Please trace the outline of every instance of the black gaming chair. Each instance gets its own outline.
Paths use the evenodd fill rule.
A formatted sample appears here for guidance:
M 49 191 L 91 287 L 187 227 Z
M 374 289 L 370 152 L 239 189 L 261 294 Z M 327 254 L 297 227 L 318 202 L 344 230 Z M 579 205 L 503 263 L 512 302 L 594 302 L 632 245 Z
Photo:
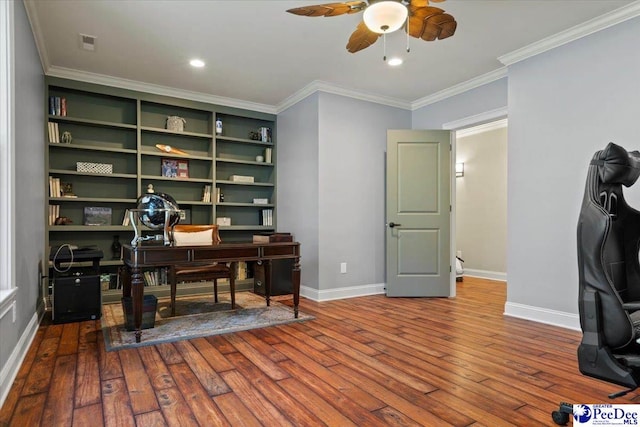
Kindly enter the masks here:
M 604 150 L 596 152 L 589 166 L 586 186 L 577 229 L 578 266 L 579 270 L 579 314 L 583 337 L 578 349 L 579 368 L 582 374 L 626 387 L 626 390 L 610 395 L 612 399 L 633 391 L 640 385 L 640 346 L 636 341 L 640 336 L 640 267 L 639 260 L 640 238 L 640 213 L 627 204 L 623 196 L 622 185 L 628 187 L 634 184 L 640 175 L 640 151 L 628 152 L 617 144 L 609 143 Z M 564 403 L 552 415 L 556 424 L 566 424 L 572 406 Z

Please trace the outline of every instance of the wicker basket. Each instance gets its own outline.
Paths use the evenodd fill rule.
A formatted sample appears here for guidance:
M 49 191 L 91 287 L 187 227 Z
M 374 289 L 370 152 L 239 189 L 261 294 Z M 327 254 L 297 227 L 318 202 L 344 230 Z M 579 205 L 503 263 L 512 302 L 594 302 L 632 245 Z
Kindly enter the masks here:
M 168 130 L 180 132 L 184 131 L 184 127 L 187 121 L 183 118 L 178 116 L 168 116 L 166 120 L 166 129 Z

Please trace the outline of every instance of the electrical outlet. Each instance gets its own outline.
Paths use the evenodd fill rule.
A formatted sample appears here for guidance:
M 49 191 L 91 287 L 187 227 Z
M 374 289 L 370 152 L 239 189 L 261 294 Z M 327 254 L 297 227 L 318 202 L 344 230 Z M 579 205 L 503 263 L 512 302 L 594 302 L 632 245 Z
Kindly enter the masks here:
M 346 274 L 347 272 L 347 264 L 346 262 L 342 262 L 340 265 L 340 273 L 342 274 Z

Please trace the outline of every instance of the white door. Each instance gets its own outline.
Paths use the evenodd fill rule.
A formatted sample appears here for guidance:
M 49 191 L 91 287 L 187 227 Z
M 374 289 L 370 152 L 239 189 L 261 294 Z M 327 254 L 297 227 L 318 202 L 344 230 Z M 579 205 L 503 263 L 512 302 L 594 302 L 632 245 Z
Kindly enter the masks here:
M 450 191 L 451 137 L 450 131 L 434 130 L 389 130 L 387 135 L 386 238 L 386 296 L 407 297 L 450 297 L 452 277 L 451 273 L 452 263 L 450 239 L 451 217 Z

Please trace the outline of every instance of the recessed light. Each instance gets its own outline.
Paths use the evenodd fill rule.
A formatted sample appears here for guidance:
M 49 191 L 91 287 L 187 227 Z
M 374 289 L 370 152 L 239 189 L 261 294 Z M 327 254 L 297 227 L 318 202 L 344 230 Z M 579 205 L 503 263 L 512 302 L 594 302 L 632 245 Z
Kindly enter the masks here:
M 404 61 L 400 58 L 396 57 L 392 58 L 391 57 L 388 61 L 388 65 L 391 66 L 398 66 L 402 64 L 403 62 Z
M 205 66 L 205 62 L 199 59 L 193 59 L 190 61 L 190 65 L 197 68 L 201 68 Z

